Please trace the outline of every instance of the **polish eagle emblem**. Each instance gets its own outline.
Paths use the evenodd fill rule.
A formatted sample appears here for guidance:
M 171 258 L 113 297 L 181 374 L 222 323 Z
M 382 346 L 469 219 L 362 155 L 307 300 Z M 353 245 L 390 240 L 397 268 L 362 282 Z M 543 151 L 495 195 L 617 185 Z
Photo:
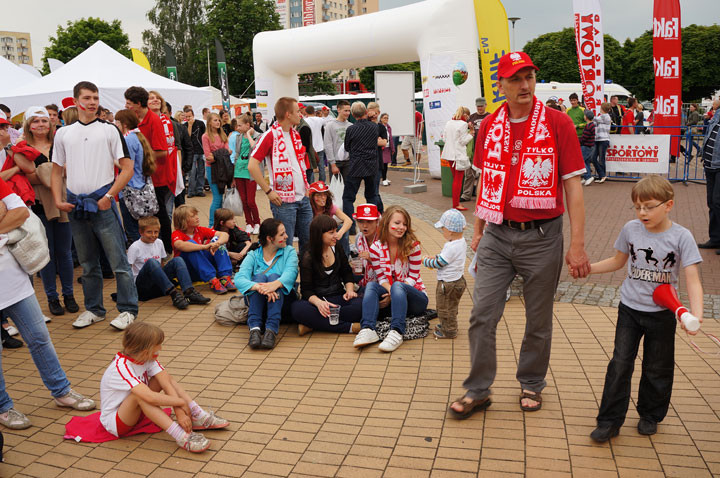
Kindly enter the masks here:
M 483 182 L 482 195 L 485 200 L 492 203 L 498 203 L 501 201 L 502 197 L 503 184 L 505 173 L 486 169 L 483 176 Z
M 524 161 L 522 167 L 522 177 L 521 184 L 535 188 L 542 186 L 546 186 L 549 182 L 548 179 L 552 173 L 553 168 L 551 159 L 547 158 L 537 157 L 533 159 L 532 157 L 527 157 Z
M 276 189 L 283 191 L 290 191 L 293 183 L 292 173 L 288 173 L 286 174 L 280 174 L 276 176 Z

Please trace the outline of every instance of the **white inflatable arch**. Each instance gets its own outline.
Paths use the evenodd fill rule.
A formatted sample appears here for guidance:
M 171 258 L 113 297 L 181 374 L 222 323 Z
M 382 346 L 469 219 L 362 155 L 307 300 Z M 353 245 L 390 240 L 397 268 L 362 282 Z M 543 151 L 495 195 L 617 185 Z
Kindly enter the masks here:
M 351 18 L 299 28 L 258 33 L 254 38 L 253 45 L 257 105 L 260 111 L 272 116 L 272 109 L 277 98 L 284 96 L 298 97 L 298 74 L 415 61 L 420 60 L 423 84 L 424 108 L 429 150 L 431 175 L 439 178 L 440 168 L 439 151 L 435 145 L 444 126 L 460 104 L 473 110 L 474 100 L 481 92 L 478 58 L 478 34 L 473 0 L 428 0 L 406 6 Z M 459 72 L 463 80 L 452 82 L 455 71 Z

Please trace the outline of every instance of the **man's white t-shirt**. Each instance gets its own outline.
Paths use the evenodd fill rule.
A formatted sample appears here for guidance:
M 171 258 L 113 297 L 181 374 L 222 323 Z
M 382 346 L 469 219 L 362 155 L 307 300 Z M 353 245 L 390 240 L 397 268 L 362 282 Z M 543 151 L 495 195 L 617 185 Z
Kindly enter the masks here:
M 312 132 L 312 139 L 313 149 L 318 153 L 324 151 L 324 144 L 323 137 L 322 128 L 325 122 L 323 118 L 314 116 L 305 118 L 305 120 L 309 125 Z
M 440 256 L 448 263 L 445 267 L 438 269 L 437 275 L 437 279 L 448 282 L 456 281 L 462 277 L 464 272 L 467 248 L 467 244 L 465 238 L 461 238 L 456 240 L 446 242 L 439 256 Z
M 130 246 L 127 252 L 128 262 L 130 263 L 134 279 L 136 279 L 140 271 L 146 262 L 151 259 L 160 262 L 167 256 L 163 243 L 160 239 L 156 239 L 152 244 L 148 244 L 139 239 Z
M 152 360 L 142 363 L 135 362 L 132 358 L 118 352 L 102 377 L 100 386 L 101 400 L 101 410 L 100 421 L 107 431 L 118 437 L 116 418 L 117 410 L 126 398 L 130 395 L 132 388 L 142 383 L 148 385 L 151 378 L 164 370 L 157 360 Z
M 101 120 L 97 119 L 87 124 L 77 121 L 71 125 L 60 128 L 55 135 L 52 157 L 53 163 L 66 167 L 67 181 L 67 188 L 75 194 L 89 194 L 106 185 L 113 182 L 115 178 L 115 160 L 131 157 L 121 133 L 116 126 Z

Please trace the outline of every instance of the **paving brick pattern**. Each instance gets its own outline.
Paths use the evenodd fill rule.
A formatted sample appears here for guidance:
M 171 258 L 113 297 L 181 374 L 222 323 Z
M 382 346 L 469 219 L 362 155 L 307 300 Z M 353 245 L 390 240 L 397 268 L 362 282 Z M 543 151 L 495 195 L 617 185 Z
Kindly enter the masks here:
M 616 308 L 557 302 L 552 355 L 542 411 L 524 414 L 518 407 L 519 385 L 514 377 L 524 329 L 524 307 L 521 296 L 510 299 L 497 331 L 499 365 L 491 409 L 462 422 L 446 416 L 447 403 L 462 394 L 462 383 L 469 369 L 467 330 L 472 303 L 467 293 L 460 302 L 460 337 L 451 341 L 424 339 L 407 342 L 393 354 L 382 354 L 374 346 L 358 352 L 352 346 L 353 335 L 313 333 L 299 338 L 295 325 L 282 325 L 277 348 L 268 352 L 247 349 L 247 327 L 224 327 L 213 323 L 213 306 L 227 297 L 215 297 L 212 304 L 177 312 L 166 298 L 141 303 L 140 319 L 162 326 L 167 336 L 160 360 L 201 405 L 212 408 L 232 422 L 227 430 L 206 432 L 212 443 L 210 450 L 198 456 L 179 449 L 165 433 L 142 435 L 102 444 L 85 444 L 63 439 L 64 425 L 76 413 L 55 407 L 40 379 L 26 347 L 2 351 L 7 389 L 19 410 L 29 415 L 34 427 L 21 431 L 5 430 L 5 463 L 0 464 L 1 477 L 209 477 L 213 476 L 382 477 L 451 477 L 676 476 L 699 477 L 720 475 L 719 358 L 694 351 L 686 335 L 677 333 L 675 383 L 670 412 L 654 437 L 640 436 L 634 428 L 638 418 L 635 405 L 638 376 L 633 379 L 633 397 L 625 427 L 611 444 L 595 445 L 589 438 L 602 390 L 606 366 L 612 352 Z M 99 383 L 103 371 L 120 345 L 120 334 L 103 321 L 80 331 L 71 327 L 73 316 L 57 317 L 48 325 L 62 364 L 75 389 L 99 401 Z M 425 253 L 439 252 L 444 239 L 426 220 L 416 220 L 415 224 Z M 435 290 L 435 273 L 423 269 L 422 275 L 430 292 Z M 705 321 L 704 331 L 720 334 L 716 321 Z M 390 173 L 395 184 L 382 192 L 393 193 L 402 173 Z M 610 295 L 595 284 L 586 295 Z M 205 215 L 210 198 L 194 201 Z M 105 281 L 106 305 L 113 287 L 112 281 Z M 603 227 L 614 237 L 618 220 Z M 260 198 L 261 215 L 268 215 L 267 202 Z M 591 253 L 594 258 L 607 251 L 608 244 Z M 401 197 L 409 209 L 415 207 L 406 195 Z M 711 348 L 709 340 L 700 336 L 698 343 Z M 41 306 L 47 306 L 38 282 Z M 436 303 L 431 292 L 430 307 Z

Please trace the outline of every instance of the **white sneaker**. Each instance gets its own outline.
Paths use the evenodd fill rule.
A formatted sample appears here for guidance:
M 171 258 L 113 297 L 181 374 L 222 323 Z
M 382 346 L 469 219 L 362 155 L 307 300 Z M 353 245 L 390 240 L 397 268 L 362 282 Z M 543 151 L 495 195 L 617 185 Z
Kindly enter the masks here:
M 383 180 L 382 183 L 383 186 L 389 186 L 389 184 L 390 184 L 388 180 Z
M 593 183 L 595 179 L 594 176 L 592 176 L 586 180 L 584 184 L 586 186 L 588 186 Z
M 52 321 L 52 319 L 50 317 L 44 316 L 44 319 L 45 323 L 48 323 Z
M 19 332 L 17 328 L 12 325 L 8 325 L 8 326 L 6 329 L 6 330 L 10 336 L 14 336 L 18 335 Z
M 119 330 L 123 330 L 133 323 L 135 319 L 134 315 L 128 312 L 121 312 L 115 319 L 110 322 L 110 325 Z
M 585 179 L 581 179 L 581 185 L 585 185 L 586 184 L 586 180 Z
M 375 330 L 366 328 L 360 330 L 355 339 L 353 344 L 355 348 L 360 348 L 370 344 L 378 342 L 380 339 Z
M 245 232 L 248 234 L 252 234 L 253 230 L 253 226 L 249 224 L 247 226 L 246 224 Z
M 259 235 L 260 229 L 260 224 L 256 224 L 253 228 L 252 233 L 254 235 Z
M 384 352 L 392 352 L 398 348 L 403 342 L 402 335 L 398 332 L 394 330 L 391 330 L 383 341 L 379 346 L 379 349 Z
M 606 181 L 607 177 L 603 177 L 597 180 L 598 184 L 601 184 Z
M 91 312 L 87 310 L 81 314 L 75 321 L 72 325 L 76 328 L 83 328 L 93 324 L 93 323 L 101 321 L 106 318 L 98 316 Z

